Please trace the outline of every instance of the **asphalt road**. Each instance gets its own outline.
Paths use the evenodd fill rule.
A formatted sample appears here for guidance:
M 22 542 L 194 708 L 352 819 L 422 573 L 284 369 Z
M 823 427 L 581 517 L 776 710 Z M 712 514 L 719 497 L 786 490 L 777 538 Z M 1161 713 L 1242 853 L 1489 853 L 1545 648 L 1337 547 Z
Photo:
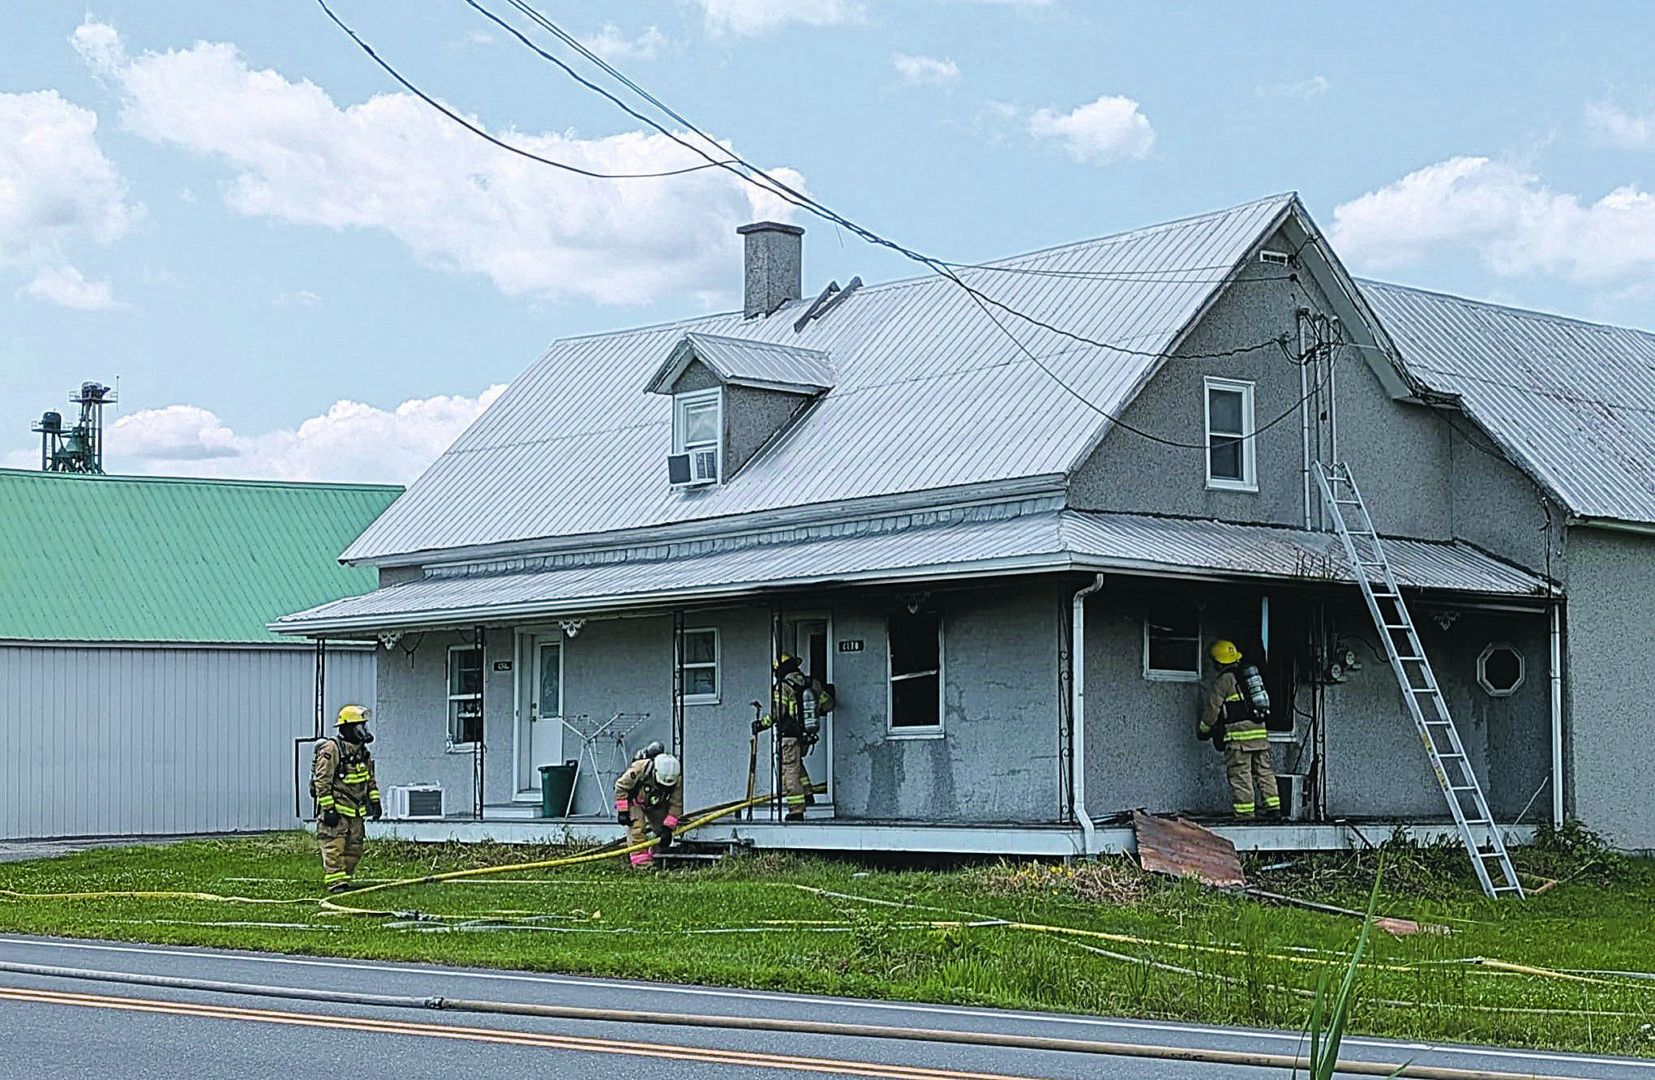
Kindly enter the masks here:
M 251 1077 L 591 1077 L 619 1072 L 639 1080 L 708 1077 L 737 1080 L 842 1075 L 904 1080 L 1131 1077 L 1146 1080 L 1254 1080 L 1282 1073 L 1254 1067 L 877 1039 L 517 1017 L 305 1001 L 0 973 L 0 1043 L 12 1065 L 0 1064 L 0 1076 L 244 1079 Z M 0 937 L 0 962 L 352 992 L 823 1021 L 1046 1036 L 1139 1044 L 1292 1053 L 1300 1041 L 1293 1033 L 841 999 L 559 976 L 23 937 Z M 1610 1080 L 1655 1080 L 1655 1061 L 1347 1039 L 1344 1057 Z

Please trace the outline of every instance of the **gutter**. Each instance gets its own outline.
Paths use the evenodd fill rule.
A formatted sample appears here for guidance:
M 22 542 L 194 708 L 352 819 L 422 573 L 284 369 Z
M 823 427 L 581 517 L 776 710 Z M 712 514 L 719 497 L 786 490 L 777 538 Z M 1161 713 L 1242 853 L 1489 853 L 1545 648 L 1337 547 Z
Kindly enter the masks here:
M 1084 713 L 1085 699 L 1085 599 L 1103 588 L 1106 578 L 1102 572 L 1096 574 L 1093 583 L 1077 592 L 1072 601 L 1071 677 L 1072 750 L 1071 754 L 1072 786 L 1075 807 L 1074 811 L 1083 832 L 1082 852 L 1088 860 L 1096 857 L 1096 828 L 1086 809 L 1085 780 L 1085 758 L 1086 734 Z
M 1624 532 L 1648 536 L 1655 536 L 1655 523 L 1647 523 L 1600 517 L 1570 516 L 1564 524 L 1573 527 L 1585 527 Z

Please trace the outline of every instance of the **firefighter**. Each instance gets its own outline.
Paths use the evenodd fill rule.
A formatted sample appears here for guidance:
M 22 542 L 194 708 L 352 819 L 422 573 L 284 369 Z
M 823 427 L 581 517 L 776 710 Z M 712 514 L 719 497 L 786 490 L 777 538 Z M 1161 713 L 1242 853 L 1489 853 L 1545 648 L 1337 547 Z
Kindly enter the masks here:
M 1224 754 L 1226 774 L 1231 789 L 1233 814 L 1242 821 L 1254 820 L 1259 815 L 1254 786 L 1268 816 L 1280 817 L 1281 801 L 1272 765 L 1265 721 L 1271 709 L 1259 670 L 1253 665 L 1242 666 L 1243 656 L 1232 641 L 1220 639 L 1211 646 L 1210 655 L 1219 672 L 1208 690 L 1198 725 L 1198 738 L 1214 740 L 1214 746 Z
M 648 840 L 650 833 L 659 838 L 658 844 L 631 853 L 630 860 L 634 868 L 647 868 L 653 865 L 655 850 L 667 850 L 684 811 L 681 764 L 675 755 L 659 750 L 654 754 L 641 753 L 617 779 L 614 785 L 618 823 L 626 827 L 630 847 Z
M 351 877 L 364 851 L 365 816 L 378 821 L 382 815 L 381 795 L 377 787 L 372 758 L 366 746 L 374 737 L 365 728 L 371 712 L 360 705 L 348 704 L 336 716 L 336 737 L 320 740 L 314 754 L 311 790 L 318 812 L 317 833 L 324 870 L 324 885 L 333 894 L 349 889 Z
M 784 821 L 794 822 L 804 820 L 806 806 L 814 803 L 814 787 L 803 760 L 819 737 L 820 718 L 833 708 L 832 688 L 801 671 L 801 660 L 784 652 L 773 665 L 776 684 L 775 700 L 780 719 L 767 714 L 753 721 L 753 734 L 775 725 L 779 733 L 780 782 L 786 811 Z

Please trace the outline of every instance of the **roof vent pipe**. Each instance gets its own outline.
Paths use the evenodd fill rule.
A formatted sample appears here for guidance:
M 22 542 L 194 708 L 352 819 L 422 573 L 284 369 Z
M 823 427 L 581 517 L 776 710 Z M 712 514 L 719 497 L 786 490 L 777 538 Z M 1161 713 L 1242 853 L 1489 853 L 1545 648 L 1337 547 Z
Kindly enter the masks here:
M 802 295 L 802 227 L 766 221 L 738 227 L 737 232 L 745 238 L 744 267 L 744 317 L 769 316 L 789 300 L 799 299 Z

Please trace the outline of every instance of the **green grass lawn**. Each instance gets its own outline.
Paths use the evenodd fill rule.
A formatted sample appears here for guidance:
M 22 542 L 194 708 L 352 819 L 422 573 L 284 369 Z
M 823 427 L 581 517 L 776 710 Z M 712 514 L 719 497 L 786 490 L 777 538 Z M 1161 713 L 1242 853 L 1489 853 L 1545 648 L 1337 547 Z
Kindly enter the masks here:
M 117 849 L 0 865 L 0 888 L 26 894 L 96 891 L 195 891 L 296 903 L 250 903 L 171 898 L 58 899 L 0 896 L 0 928 L 6 931 L 628 977 L 833 994 L 1302 1028 L 1319 974 L 1339 968 L 1361 928 L 1356 919 L 1280 907 L 1140 873 L 1127 858 L 1071 867 L 1029 862 L 899 871 L 849 862 L 768 854 L 736 856 L 703 868 L 638 875 L 611 858 L 582 866 L 400 887 L 340 903 L 418 913 L 422 918 L 330 913 L 315 903 L 321 869 L 311 838 L 298 833 Z M 1603 854 L 1586 835 L 1570 831 L 1517 854 L 1520 867 L 1566 881 L 1540 898 L 1491 902 L 1480 896 L 1460 850 L 1388 843 L 1380 913 L 1450 926 L 1452 934 L 1374 935 L 1351 1031 L 1392 1036 L 1655 1055 L 1655 864 Z M 1249 879 L 1263 889 L 1363 909 L 1379 856 L 1366 852 L 1339 854 L 1250 860 Z M 357 876 L 367 881 L 555 857 L 553 848 L 372 843 Z M 1643 980 L 1626 974 L 1552 975 L 1508 971 L 1474 961 L 1482 958 L 1560 972 L 1651 973 Z M 1029 925 L 970 926 L 986 919 Z M 388 984 L 354 989 L 394 993 Z

